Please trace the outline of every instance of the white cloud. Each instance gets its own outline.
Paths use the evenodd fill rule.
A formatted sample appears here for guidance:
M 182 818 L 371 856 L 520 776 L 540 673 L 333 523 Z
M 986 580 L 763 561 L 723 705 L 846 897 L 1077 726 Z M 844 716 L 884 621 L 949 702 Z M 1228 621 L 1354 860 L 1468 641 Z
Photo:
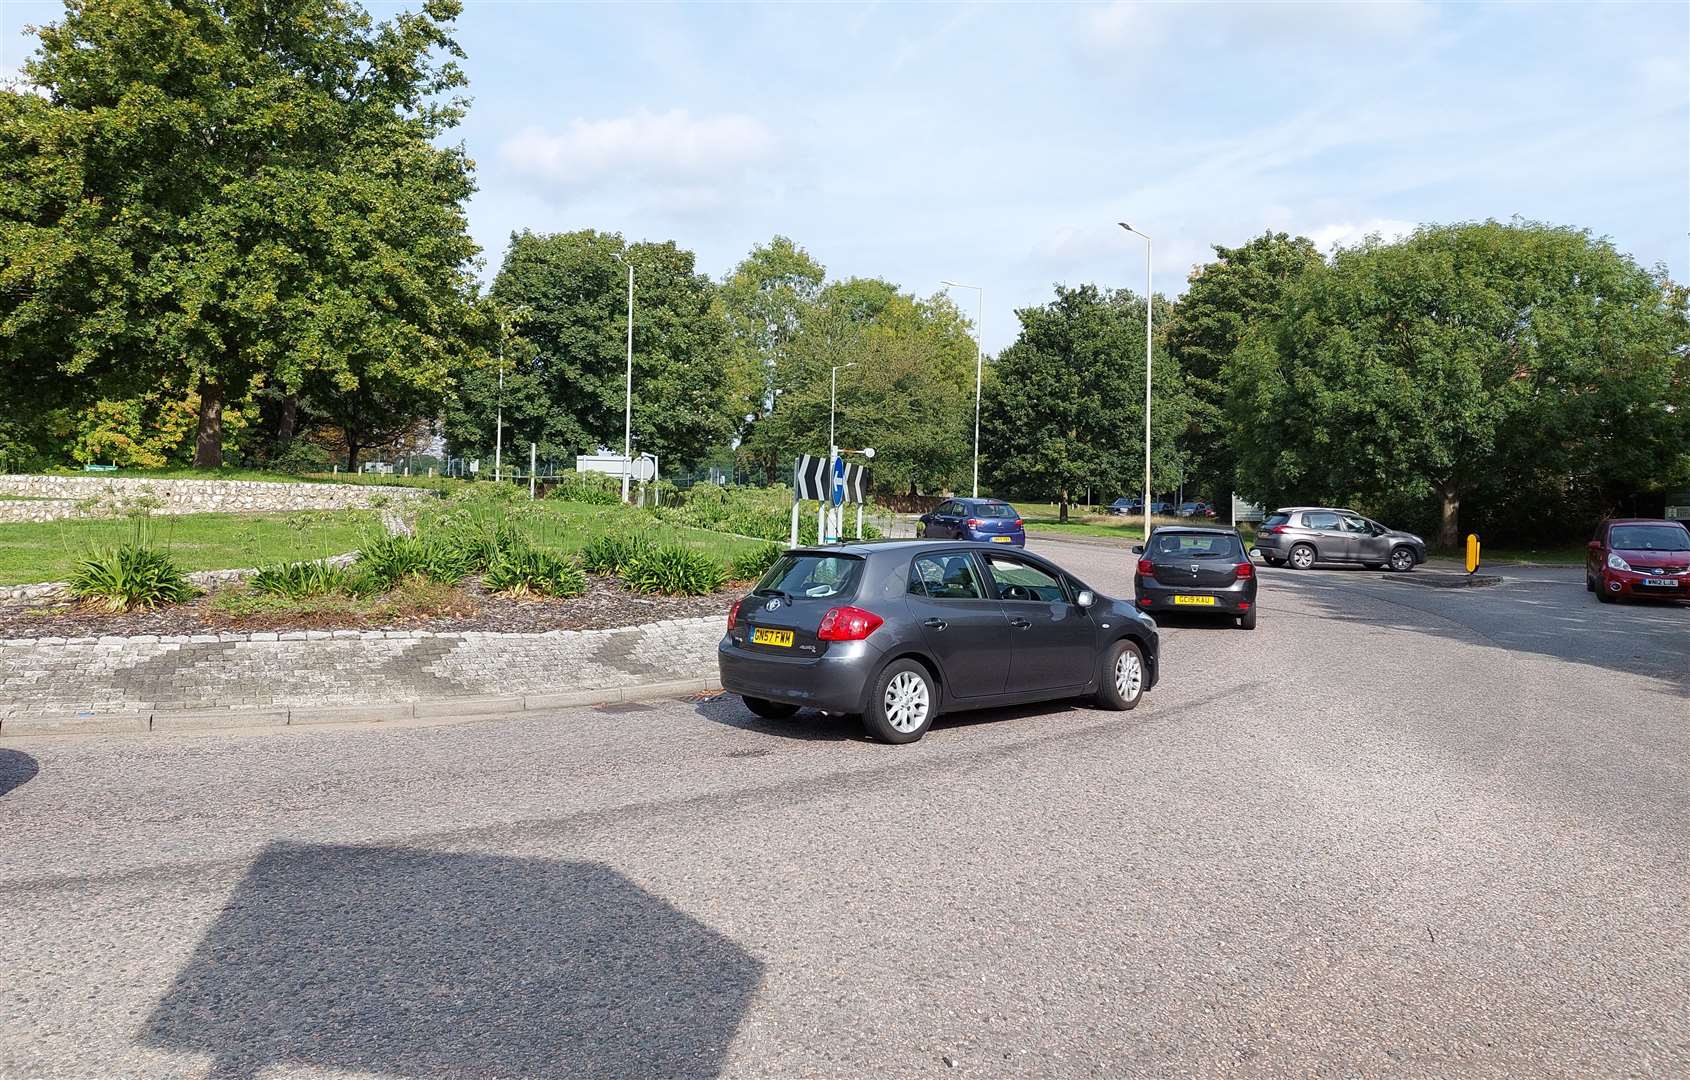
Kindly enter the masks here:
M 1376 236 L 1387 242 L 1393 242 L 1409 235 L 1416 227 L 1414 223 L 1391 219 L 1376 218 L 1360 223 L 1343 222 L 1329 224 L 1310 230 L 1307 234 L 1321 252 L 1329 254 L 1337 248 L 1357 245 L 1369 237 Z
M 747 171 L 771 159 L 778 141 L 759 120 L 739 113 L 696 117 L 685 109 L 658 113 L 642 110 L 620 117 L 593 121 L 576 119 L 563 132 L 555 133 L 530 126 L 501 144 L 501 157 L 513 170 L 555 189 L 615 188 L 624 190 L 635 187 L 671 189 L 687 193 L 689 201 L 709 201 L 718 185 L 744 177 Z

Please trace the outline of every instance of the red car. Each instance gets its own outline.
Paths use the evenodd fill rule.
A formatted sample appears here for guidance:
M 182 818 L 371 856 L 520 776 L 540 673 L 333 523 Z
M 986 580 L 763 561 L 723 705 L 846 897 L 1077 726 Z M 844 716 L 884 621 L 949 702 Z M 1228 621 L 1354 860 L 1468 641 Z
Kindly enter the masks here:
M 1690 600 L 1690 529 L 1676 521 L 1660 519 L 1617 519 L 1603 522 L 1588 545 L 1586 568 L 1586 586 L 1604 602 L 1613 602 L 1621 598 L 1638 597 Z

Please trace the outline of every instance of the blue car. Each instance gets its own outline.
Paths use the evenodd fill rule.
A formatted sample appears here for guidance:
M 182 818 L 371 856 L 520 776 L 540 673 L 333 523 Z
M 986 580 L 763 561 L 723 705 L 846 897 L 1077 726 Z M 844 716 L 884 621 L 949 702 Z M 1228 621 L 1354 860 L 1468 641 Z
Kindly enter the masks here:
M 920 518 L 919 536 L 931 539 L 952 539 L 1005 544 L 1024 547 L 1026 541 L 1023 519 L 1011 505 L 1000 500 L 980 498 L 952 498 Z

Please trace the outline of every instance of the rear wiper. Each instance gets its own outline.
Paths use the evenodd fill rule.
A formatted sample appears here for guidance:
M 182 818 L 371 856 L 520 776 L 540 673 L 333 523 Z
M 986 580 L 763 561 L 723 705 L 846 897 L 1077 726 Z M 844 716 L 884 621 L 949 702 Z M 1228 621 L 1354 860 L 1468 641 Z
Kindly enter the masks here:
M 794 601 L 792 596 L 783 590 L 777 589 L 760 589 L 753 590 L 752 595 L 759 596 L 775 596 L 783 599 L 787 606 L 792 606 Z

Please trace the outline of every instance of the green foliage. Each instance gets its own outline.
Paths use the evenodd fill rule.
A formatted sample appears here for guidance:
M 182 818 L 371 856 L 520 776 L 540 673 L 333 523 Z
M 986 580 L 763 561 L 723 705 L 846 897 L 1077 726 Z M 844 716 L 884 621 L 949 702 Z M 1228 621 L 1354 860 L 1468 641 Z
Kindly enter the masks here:
M 657 454 L 666 469 L 687 468 L 738 430 L 737 407 L 722 369 L 727 357 L 727 330 L 711 280 L 695 271 L 694 255 L 671 242 L 626 244 L 620 235 L 588 231 L 552 234 L 514 234 L 492 289 L 493 302 L 511 331 L 502 358 L 463 372 L 446 412 L 446 436 L 454 451 L 490 458 L 497 406 L 502 401 L 508 453 L 533 441 L 546 457 L 561 457 L 623 443 L 628 269 L 635 271 L 633 435 L 637 450 Z
M 729 577 L 736 581 L 751 581 L 759 579 L 780 556 L 785 549 L 781 545 L 771 543 L 745 553 L 735 558 L 729 565 Z
M 183 601 L 195 594 L 169 553 L 145 544 L 139 533 L 133 542 L 91 551 L 79 559 L 69 582 L 71 594 L 108 612 L 123 612 L 138 608 L 150 608 Z
M 581 553 L 581 564 L 592 573 L 623 576 L 638 557 L 657 546 L 657 541 L 650 533 L 615 533 L 594 537 L 587 542 Z
M 547 494 L 547 498 L 569 502 L 599 505 L 613 505 L 621 502 L 620 478 L 596 473 L 570 473 L 555 484 Z
M 419 577 L 442 584 L 456 584 L 472 571 L 465 550 L 446 539 L 437 537 L 388 535 L 378 538 L 361 549 L 356 567 L 381 589 L 389 589 L 406 578 Z
M 270 462 L 270 467 L 277 472 L 287 474 L 297 474 L 329 472 L 332 463 L 328 450 L 318 444 L 302 439 L 294 439 L 285 450 Z
M 264 385 L 309 389 L 319 408 L 348 425 L 374 423 L 390 407 L 425 416 L 475 329 L 473 255 L 462 203 L 474 189 L 465 151 L 443 138 L 462 116 L 462 102 L 446 97 L 465 83 L 447 27 L 460 11 L 458 0 L 434 0 L 379 24 L 350 0 L 289 0 L 251 6 L 198 0 L 69 3 L 60 21 L 38 29 L 39 49 L 23 73 L 44 94 L 0 92 L 0 260 L 8 281 L 0 296 L 0 367 L 7 369 L 6 406 L 29 415 L 176 386 L 200 394 L 196 465 L 221 465 L 222 409 Z
M 1238 431 L 1239 473 L 1244 492 L 1267 501 L 1342 501 L 1411 521 L 1437 520 L 1440 547 L 1458 544 L 1462 501 L 1472 498 L 1485 509 L 1467 520 L 1519 536 L 1558 518 L 1578 532 L 1626 495 L 1640 488 L 1672 486 L 1674 469 L 1690 470 L 1690 345 L 1685 292 L 1579 230 L 1538 225 L 1487 223 L 1423 228 L 1401 244 L 1372 243 L 1341 252 L 1327 270 L 1305 274 L 1292 294 L 1285 317 L 1246 340 L 1228 361 L 1229 411 Z
M 790 239 L 777 235 L 766 245 L 758 245 L 724 280 L 720 294 L 730 333 L 730 361 L 727 372 L 739 413 L 749 416 L 753 430 L 770 414 L 779 396 L 792 387 L 791 346 L 801 329 L 808 313 L 819 297 L 826 269 Z M 763 467 L 774 476 L 780 473 L 771 440 L 761 436 Z
M 586 590 L 586 578 L 580 566 L 568 558 L 522 544 L 501 547 L 487 567 L 482 583 L 490 591 L 521 595 L 533 592 L 558 597 L 578 596 Z
M 1099 490 L 1137 492 L 1143 485 L 1145 333 L 1143 298 L 1124 290 L 1106 294 L 1089 284 L 1072 290 L 1058 286 L 1056 299 L 1045 306 L 1020 310 L 1022 329 L 1017 341 L 995 361 L 982 412 L 982 467 L 997 492 L 1040 499 L 1054 498 L 1064 509 L 1087 484 Z M 1153 480 L 1160 491 L 1178 484 L 1185 460 L 1176 442 L 1186 429 L 1190 404 L 1176 364 L 1157 350 L 1152 414 Z M 1156 324 L 1164 325 L 1165 309 Z
M 1221 372 L 1228 358 L 1249 333 L 1283 316 L 1287 294 L 1306 273 L 1323 269 L 1324 261 L 1310 239 L 1268 232 L 1235 249 L 1214 245 L 1215 260 L 1195 269 L 1167 330 L 1167 349 L 1179 366 L 1191 396 L 1190 424 L 1182 440 L 1189 458 L 1184 484 L 1188 496 L 1202 493 L 1222 506 L 1236 486 L 1236 463 L 1225 411 L 1225 388 Z
M 249 583 L 251 590 L 260 594 L 294 600 L 333 595 L 364 597 L 378 591 L 378 582 L 373 576 L 336 565 L 323 560 L 289 562 L 261 568 Z
M 641 548 L 632 555 L 619 573 L 625 585 L 633 591 L 671 595 L 708 595 L 721 589 L 728 582 L 728 571 L 722 564 L 701 553 L 679 545 L 660 545 Z

